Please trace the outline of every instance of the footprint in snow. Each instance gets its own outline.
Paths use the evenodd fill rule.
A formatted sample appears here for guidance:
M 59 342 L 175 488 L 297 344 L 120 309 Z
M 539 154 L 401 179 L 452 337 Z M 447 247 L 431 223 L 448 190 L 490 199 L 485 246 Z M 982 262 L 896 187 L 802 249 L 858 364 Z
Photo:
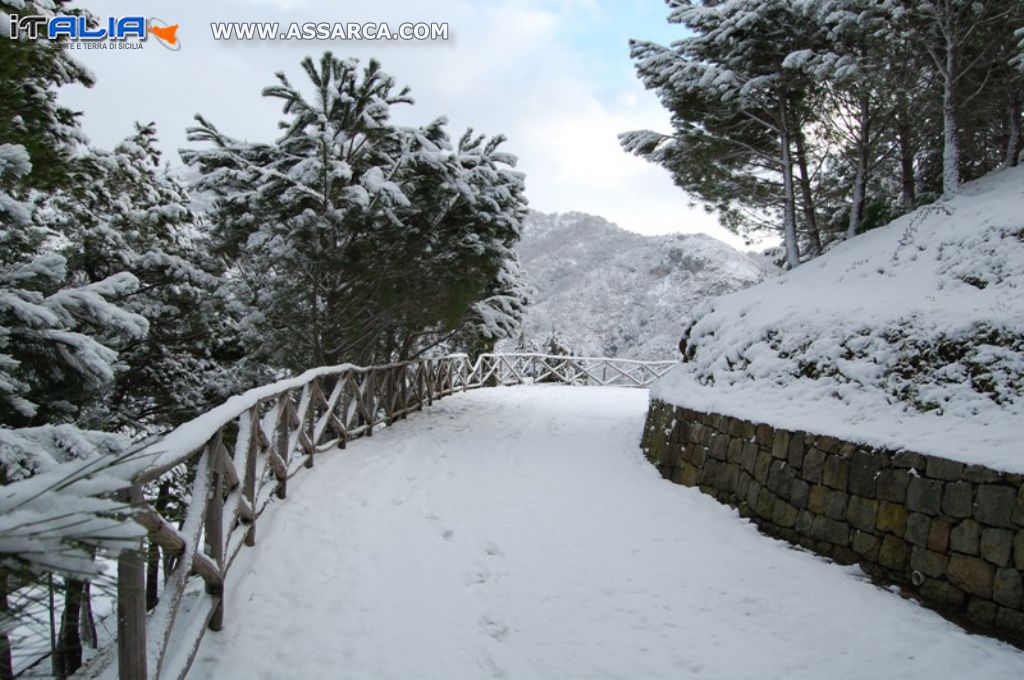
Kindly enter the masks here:
M 489 637 L 499 642 L 503 642 L 509 634 L 509 628 L 505 624 L 498 622 L 485 615 L 480 618 L 479 623 L 480 627 L 486 632 Z
M 503 551 L 495 544 L 491 542 L 487 541 L 483 543 L 483 548 L 485 553 L 490 556 L 499 557 L 504 557 Z

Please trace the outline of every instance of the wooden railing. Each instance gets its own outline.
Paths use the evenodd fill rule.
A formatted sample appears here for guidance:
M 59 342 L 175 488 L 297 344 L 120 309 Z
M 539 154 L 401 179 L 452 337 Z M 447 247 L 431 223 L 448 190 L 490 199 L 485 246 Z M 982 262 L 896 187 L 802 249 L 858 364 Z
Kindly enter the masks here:
M 124 679 L 184 678 L 194 659 L 206 629 L 220 630 L 224 622 L 224 582 L 242 547 L 255 545 L 258 521 L 273 499 L 285 499 L 289 480 L 302 469 L 313 468 L 318 455 L 348 443 L 454 392 L 488 386 L 547 381 L 571 385 L 603 385 L 648 386 L 676 362 L 650 362 L 525 354 L 485 354 L 472 365 L 464 354 L 368 368 L 346 365 L 311 370 L 295 378 L 251 390 L 181 426 L 123 463 L 122 475 L 134 481 L 123 497 L 138 509 L 134 518 L 148 530 L 148 542 L 164 553 L 168 566 L 156 607 L 147 612 L 147 557 L 141 552 L 124 552 L 118 562 L 116 664 L 112 649 L 82 670 L 86 676 Z M 191 500 L 183 520 L 176 526 L 147 502 L 147 490 L 161 478 L 182 466 L 192 470 Z
M 484 354 L 479 357 L 471 374 L 473 383 L 506 385 L 530 382 L 548 382 L 572 385 L 648 387 L 663 376 L 677 361 L 640 361 L 614 358 L 563 356 L 539 354 Z

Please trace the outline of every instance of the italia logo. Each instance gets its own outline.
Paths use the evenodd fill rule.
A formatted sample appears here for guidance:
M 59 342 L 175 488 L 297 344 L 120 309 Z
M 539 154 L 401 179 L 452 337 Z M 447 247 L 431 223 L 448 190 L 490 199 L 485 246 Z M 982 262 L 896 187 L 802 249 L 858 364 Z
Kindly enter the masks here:
M 159 18 L 138 16 L 107 17 L 96 22 L 90 22 L 85 16 L 69 15 L 46 16 L 38 15 L 19 16 L 10 15 L 10 39 L 39 39 L 81 41 L 97 41 L 110 40 L 117 41 L 136 40 L 145 41 L 151 35 L 164 47 L 173 51 L 180 50 L 181 45 L 177 35 L 179 24 L 171 25 Z

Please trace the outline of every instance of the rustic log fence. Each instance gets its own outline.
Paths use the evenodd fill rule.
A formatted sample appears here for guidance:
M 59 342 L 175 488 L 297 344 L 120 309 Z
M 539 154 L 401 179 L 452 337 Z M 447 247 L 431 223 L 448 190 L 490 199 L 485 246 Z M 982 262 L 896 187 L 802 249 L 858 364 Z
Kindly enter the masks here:
M 242 547 L 256 544 L 258 520 L 273 500 L 286 498 L 289 480 L 304 468 L 313 468 L 319 455 L 390 424 L 454 392 L 489 386 L 544 382 L 579 385 L 649 386 L 676 363 L 529 354 L 484 354 L 472 365 L 464 354 L 373 367 L 341 366 L 315 369 L 293 378 L 249 391 L 183 425 L 121 464 L 126 477 L 133 480 L 123 499 L 136 508 L 135 520 L 147 529 L 150 547 L 157 546 L 165 555 L 162 590 L 152 611 L 147 610 L 147 551 L 124 552 L 118 560 L 116 662 L 112 651 L 97 657 L 81 671 L 85 676 L 137 680 L 148 678 L 183 678 L 192 664 L 206 629 L 220 630 L 224 624 L 224 580 Z M 182 465 L 194 470 L 189 508 L 178 526 L 166 519 L 146 500 L 145 489 Z

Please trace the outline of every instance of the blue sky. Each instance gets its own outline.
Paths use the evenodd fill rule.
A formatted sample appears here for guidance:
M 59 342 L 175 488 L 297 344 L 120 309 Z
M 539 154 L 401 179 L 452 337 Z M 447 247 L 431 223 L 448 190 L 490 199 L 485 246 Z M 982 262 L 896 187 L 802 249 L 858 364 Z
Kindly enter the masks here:
M 636 128 L 668 129 L 668 115 L 635 78 L 626 43 L 631 36 L 667 43 L 680 34 L 680 27 L 667 24 L 664 0 L 458 0 L 357 2 L 353 0 L 223 0 L 216 2 L 153 0 L 94 0 L 82 4 L 99 16 L 145 13 L 179 25 L 180 51 L 172 53 L 150 40 L 142 51 L 82 51 L 80 60 L 97 75 L 95 88 L 65 88 L 62 101 L 83 112 L 84 129 L 95 144 L 108 147 L 130 132 L 133 120 L 156 120 L 166 156 L 175 163 L 194 113 L 201 113 L 234 137 L 268 141 L 275 137 L 278 105 L 259 96 L 262 88 L 272 82 L 274 71 L 283 70 L 299 82 L 298 63 L 303 56 L 329 49 L 340 55 L 380 59 L 385 70 L 411 88 L 417 104 L 395 114 L 400 123 L 424 123 L 442 114 L 449 115 L 453 137 L 469 126 L 486 134 L 504 133 L 509 139 L 505 149 L 520 157 L 519 168 L 527 174 L 527 194 L 534 209 L 549 212 L 575 210 L 599 215 L 640 233 L 707 232 L 739 247 L 742 243 L 674 187 L 666 171 L 621 152 L 615 135 Z M 403 21 L 448 22 L 451 39 L 437 43 L 315 42 L 220 43 L 211 39 L 210 21 L 385 21 L 395 27 Z

